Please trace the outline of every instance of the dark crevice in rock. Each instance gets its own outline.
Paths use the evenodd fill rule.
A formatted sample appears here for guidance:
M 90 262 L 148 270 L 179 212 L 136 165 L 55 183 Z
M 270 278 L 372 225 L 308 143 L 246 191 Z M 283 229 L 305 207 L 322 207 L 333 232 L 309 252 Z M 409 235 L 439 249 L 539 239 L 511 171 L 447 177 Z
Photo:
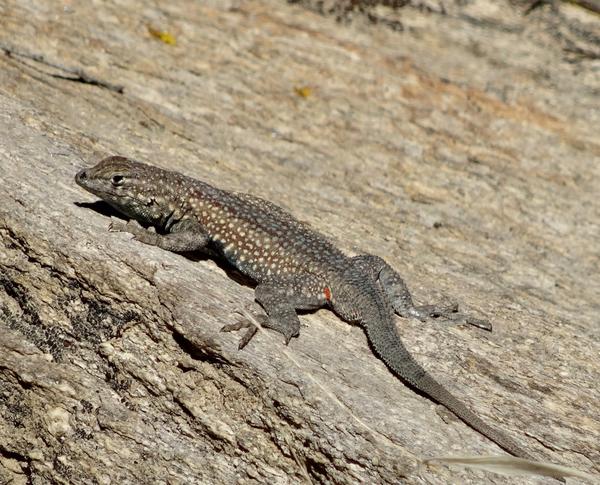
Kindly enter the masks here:
M 107 368 L 105 372 L 105 380 L 117 393 L 121 393 L 129 389 L 131 385 L 131 380 L 123 376 L 119 368 L 113 363 L 107 360 L 106 359 L 106 364 Z
M 80 313 L 76 314 L 71 318 L 71 322 L 73 329 L 73 334 L 76 339 L 89 342 L 94 344 L 98 344 L 121 335 L 125 327 L 129 324 L 140 320 L 140 315 L 136 312 L 130 309 L 120 311 L 107 304 L 81 296 L 80 299 L 86 309 L 85 313 Z
M 24 473 L 27 478 L 27 485 L 33 485 L 31 470 L 31 462 L 30 458 L 23 454 L 6 448 L 0 444 L 0 456 L 1 456 L 7 459 L 11 459 L 19 462 L 20 466 Z
M 60 361 L 63 354 L 65 338 L 65 333 L 56 327 L 46 325 L 39 316 L 39 312 L 34 303 L 34 299 L 30 292 L 22 285 L 18 283 L 9 276 L 7 272 L 2 271 L 0 274 L 0 289 L 10 298 L 14 301 L 19 308 L 21 314 L 16 314 L 5 304 L 0 305 L 0 319 L 4 321 L 8 327 L 18 331 L 23 334 L 26 338 L 44 352 L 48 352 L 53 356 L 55 360 Z
M 121 94 L 124 92 L 124 87 L 97 78 L 89 75 L 83 69 L 66 66 L 60 63 L 52 62 L 47 60 L 44 55 L 28 53 L 10 46 L 3 44 L 0 49 L 8 56 L 36 71 L 54 78 L 96 86 Z M 23 61 L 26 59 L 58 71 L 62 74 L 43 71 L 34 65 Z

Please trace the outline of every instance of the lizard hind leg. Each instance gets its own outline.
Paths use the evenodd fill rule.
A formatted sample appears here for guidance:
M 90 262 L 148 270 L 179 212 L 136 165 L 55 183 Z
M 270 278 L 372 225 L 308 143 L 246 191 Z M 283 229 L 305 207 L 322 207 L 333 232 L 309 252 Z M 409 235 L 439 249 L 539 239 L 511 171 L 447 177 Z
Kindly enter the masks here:
M 299 336 L 300 322 L 296 310 L 308 310 L 320 308 L 327 303 L 326 285 L 320 278 L 314 275 L 306 275 L 266 280 L 259 284 L 255 290 L 255 298 L 265 311 L 267 315 L 260 315 L 256 317 L 261 327 L 272 329 L 283 335 L 287 344 L 294 337 Z M 234 323 L 226 325 L 220 330 L 227 332 L 240 330 L 244 328 L 248 329 L 240 339 L 238 347 L 242 349 L 253 338 L 257 331 L 257 326 L 245 318 Z
M 452 324 L 469 324 L 490 331 L 492 330 L 492 326 L 488 321 L 475 318 L 459 312 L 457 303 L 439 304 L 415 305 L 410 292 L 402 277 L 380 257 L 372 255 L 363 255 L 352 258 L 364 265 L 375 275 L 396 313 L 403 317 L 411 317 L 416 318 L 423 322 L 433 320 L 440 321 Z
M 281 279 L 279 278 L 265 281 L 259 284 L 255 290 L 255 298 L 264 309 L 268 317 L 261 325 L 281 333 L 284 337 L 287 345 L 293 336 L 299 336 L 300 323 L 296 310 L 310 310 L 320 308 L 327 303 L 325 283 L 318 276 L 307 274 Z

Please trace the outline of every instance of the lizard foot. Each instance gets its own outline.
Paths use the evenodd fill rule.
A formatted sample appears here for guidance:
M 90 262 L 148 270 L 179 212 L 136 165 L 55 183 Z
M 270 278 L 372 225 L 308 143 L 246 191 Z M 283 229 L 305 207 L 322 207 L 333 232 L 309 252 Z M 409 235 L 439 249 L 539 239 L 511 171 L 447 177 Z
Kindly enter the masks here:
M 130 219 L 129 221 L 125 222 L 113 216 L 109 225 L 109 232 L 126 232 L 134 235 L 135 236 L 139 234 L 148 232 L 148 229 L 145 229 L 138 221 L 134 219 Z
M 238 331 L 243 329 L 247 329 L 239 340 L 238 347 L 239 350 L 243 349 L 257 333 L 259 327 L 246 316 L 245 315 L 233 323 L 224 325 L 221 329 L 221 332 L 227 332 Z M 251 318 L 258 320 L 259 325 L 262 325 L 267 318 L 265 315 L 258 315 Z
M 452 316 L 458 312 L 458 303 L 452 303 L 448 305 L 427 305 L 415 306 L 410 312 L 411 316 L 415 317 L 422 321 L 424 321 L 430 318 L 440 318 L 438 317 L 452 318 Z
M 441 318 L 450 324 L 457 325 L 468 324 L 488 331 L 492 331 L 492 324 L 486 320 L 471 317 L 459 312 L 457 303 L 452 303 L 448 305 L 428 305 L 416 306 L 408 312 L 410 316 L 416 317 L 423 322 L 431 318 L 436 319 Z

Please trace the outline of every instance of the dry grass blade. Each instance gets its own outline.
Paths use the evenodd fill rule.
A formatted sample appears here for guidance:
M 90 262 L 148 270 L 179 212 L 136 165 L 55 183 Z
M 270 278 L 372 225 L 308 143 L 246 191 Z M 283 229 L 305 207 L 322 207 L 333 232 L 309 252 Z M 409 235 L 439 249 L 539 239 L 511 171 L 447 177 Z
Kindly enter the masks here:
M 427 465 L 439 463 L 449 465 L 458 465 L 469 468 L 474 468 L 505 475 L 540 475 L 559 479 L 570 477 L 575 477 L 589 480 L 594 483 L 600 483 L 600 477 L 591 475 L 569 467 L 508 456 L 489 456 L 473 457 L 465 456 L 463 457 L 435 457 L 422 460 Z

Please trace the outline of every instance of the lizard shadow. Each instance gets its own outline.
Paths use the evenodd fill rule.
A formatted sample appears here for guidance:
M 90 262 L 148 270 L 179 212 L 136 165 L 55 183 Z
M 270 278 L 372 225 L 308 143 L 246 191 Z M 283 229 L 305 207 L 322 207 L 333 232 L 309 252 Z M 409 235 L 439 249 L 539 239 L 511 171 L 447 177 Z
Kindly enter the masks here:
M 104 216 L 111 217 L 111 216 L 118 217 L 124 219 L 122 214 L 115 209 L 109 204 L 103 201 L 98 200 L 93 202 L 73 202 L 78 207 L 94 210 L 96 212 Z

